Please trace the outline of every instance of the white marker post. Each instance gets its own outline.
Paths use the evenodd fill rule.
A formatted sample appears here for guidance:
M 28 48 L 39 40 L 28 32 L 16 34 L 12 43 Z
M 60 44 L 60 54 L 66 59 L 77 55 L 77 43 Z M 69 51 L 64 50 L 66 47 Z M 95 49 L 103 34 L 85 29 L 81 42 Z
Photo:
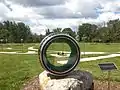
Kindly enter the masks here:
M 22 49 L 22 53 L 23 51 L 23 39 L 21 39 Z
M 8 40 L 6 39 L 5 40 L 7 45 Z
M 84 41 L 84 57 L 85 55 L 85 41 L 87 37 L 86 38 L 83 34 L 82 40 Z

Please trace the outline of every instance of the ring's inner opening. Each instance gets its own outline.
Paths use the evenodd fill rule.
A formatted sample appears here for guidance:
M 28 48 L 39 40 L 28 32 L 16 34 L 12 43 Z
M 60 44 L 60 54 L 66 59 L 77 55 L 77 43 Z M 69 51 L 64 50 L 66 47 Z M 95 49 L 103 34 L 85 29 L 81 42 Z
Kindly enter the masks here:
M 47 59 L 50 63 L 51 64 L 55 66 L 64 66 L 62 65 L 67 64 L 68 61 L 71 53 L 71 49 L 69 45 L 66 43 L 64 39 L 61 40 L 57 39 L 53 41 L 48 47 L 46 53 L 46 57 Z
M 71 71 L 76 66 L 79 59 L 78 56 L 79 58 L 78 54 L 79 55 L 78 49 L 76 43 L 71 38 L 65 37 L 55 37 L 57 38 L 53 38 L 49 40 L 48 41 L 46 44 L 46 46 L 44 48 L 44 53 L 43 55 L 44 59 L 43 61 L 46 68 L 50 71 L 55 72 L 53 73 L 66 72 Z

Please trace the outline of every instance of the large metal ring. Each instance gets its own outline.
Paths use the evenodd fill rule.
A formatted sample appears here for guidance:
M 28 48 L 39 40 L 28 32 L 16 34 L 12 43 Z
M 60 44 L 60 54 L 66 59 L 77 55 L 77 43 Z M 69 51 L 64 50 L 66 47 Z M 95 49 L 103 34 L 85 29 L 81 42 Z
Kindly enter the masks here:
M 40 62 L 43 68 L 51 73 L 52 75 L 61 76 L 67 75 L 69 73 L 74 69 L 79 62 L 80 58 L 80 49 L 75 39 L 70 36 L 66 34 L 51 34 L 47 36 L 41 41 L 39 52 L 39 54 Z M 52 61 L 48 59 L 47 54 L 48 53 L 46 53 L 49 46 L 54 42 L 57 41 L 56 43 L 60 43 L 62 44 L 63 42 L 67 44 L 70 48 L 69 56 L 67 62 L 68 63 L 66 63 L 61 66 L 57 66 L 50 62 Z M 56 54 L 59 54 L 59 52 L 56 52 Z M 57 48 L 59 48 L 58 46 Z

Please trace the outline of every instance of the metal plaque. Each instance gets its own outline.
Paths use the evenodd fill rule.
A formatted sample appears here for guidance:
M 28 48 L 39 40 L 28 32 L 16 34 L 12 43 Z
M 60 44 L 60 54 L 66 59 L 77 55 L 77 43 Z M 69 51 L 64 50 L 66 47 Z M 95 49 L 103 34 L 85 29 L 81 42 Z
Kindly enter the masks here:
M 101 63 L 103 64 L 98 64 L 101 70 L 106 71 L 116 70 L 117 68 L 117 66 L 113 63 Z

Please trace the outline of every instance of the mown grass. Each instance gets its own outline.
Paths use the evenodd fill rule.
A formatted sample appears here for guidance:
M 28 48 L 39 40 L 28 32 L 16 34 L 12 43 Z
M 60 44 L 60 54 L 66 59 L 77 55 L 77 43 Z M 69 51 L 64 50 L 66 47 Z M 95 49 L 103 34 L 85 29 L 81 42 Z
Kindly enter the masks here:
M 4 54 L 0 54 L 0 90 L 19 90 L 22 86 L 22 84 L 38 74 L 43 71 L 43 70 L 39 63 L 38 56 L 39 55 L 14 55 Z M 107 79 L 107 72 L 102 72 L 98 66 L 98 63 L 110 62 L 114 62 L 118 67 L 118 70 L 111 73 L 111 79 L 120 82 L 120 70 L 119 72 L 120 66 L 120 57 L 115 57 L 117 58 L 112 58 L 100 60 L 94 61 L 84 62 L 80 62 L 77 68 L 82 70 L 86 70 L 92 73 L 94 77 L 94 79 L 98 79 L 103 80 Z M 112 53 L 116 52 L 120 52 L 120 45 L 119 43 L 109 44 L 110 45 L 106 44 L 99 43 L 97 44 L 85 43 L 85 51 L 96 52 L 94 51 L 101 52 L 108 52 Z M 37 49 L 38 47 L 39 49 L 39 44 L 37 43 L 38 44 L 32 43 L 34 44 L 24 44 L 23 49 L 24 47 L 24 51 L 22 51 L 21 46 L 21 44 L 4 44 L 3 49 L 4 50 L 9 51 L 9 50 L 4 49 L 8 47 L 12 48 L 12 51 L 22 52 L 26 52 L 28 51 L 28 47 L 30 47 L 32 46 Z M 63 47 L 62 45 L 55 45 L 51 47 L 51 48 L 55 50 L 63 50 Z M 86 57 L 101 56 L 99 55 L 83 55 L 81 56 L 82 58 Z M 79 46 L 80 44 L 81 51 L 84 51 L 84 43 L 80 43 Z M 68 46 L 66 46 L 64 47 L 67 51 L 68 50 Z M 1 51 L 1 45 L 0 47 L 0 53 Z
M 78 66 L 77 65 L 77 69 L 79 69 L 91 72 L 95 80 L 96 79 L 103 80 L 107 80 L 108 76 L 107 77 L 108 73 L 107 71 L 103 71 L 99 68 L 98 64 L 100 63 L 104 63 L 111 62 L 115 63 L 118 68 L 119 69 L 111 71 L 111 80 L 115 81 L 119 81 L 120 83 L 120 57 L 115 57 L 117 58 L 113 58 L 98 60 L 94 61 L 80 62 Z
M 107 54 L 87 54 L 83 55 L 85 54 L 81 55 L 81 58 L 85 58 L 94 57 L 102 56 L 109 55 L 111 53 Z
M 36 55 L 10 55 L 0 54 L 0 90 L 19 90 L 24 82 L 25 82 L 34 76 L 39 74 L 43 69 L 41 67 L 39 63 L 38 56 Z
M 39 44 L 33 43 L 21 43 L 23 44 L 19 43 L 15 44 L 17 43 L 10 43 L 8 44 L 0 44 L 0 52 L 27 52 L 28 51 L 28 47 L 32 47 L 33 45 L 33 47 L 37 45 L 38 48 L 39 46 Z M 11 49 L 6 49 L 8 48 L 13 48 Z
M 0 54 L 0 61 L 1 59 L 0 66 L 0 90 L 19 90 L 22 86 L 23 83 L 42 72 L 43 70 L 39 63 L 38 56 L 36 55 L 10 55 Z M 107 72 L 102 72 L 98 66 L 99 63 L 112 62 L 113 62 L 118 66 L 118 70 L 117 71 L 113 71 L 111 74 L 111 79 L 115 81 L 120 81 L 120 70 L 119 72 L 120 66 L 120 57 L 115 57 L 117 58 L 113 58 L 101 60 L 85 62 L 80 62 L 78 66 L 77 65 L 77 69 L 88 71 L 92 73 L 94 77 L 94 79 L 104 80 L 107 79 Z
M 92 52 L 119 52 L 120 50 L 120 43 L 111 43 L 107 44 L 105 43 L 84 43 L 86 44 L 82 43 L 79 43 L 79 44 L 81 51 Z
M 116 52 L 120 51 L 120 43 L 108 43 L 110 44 L 102 43 L 78 43 L 80 47 L 80 49 L 83 53 L 84 51 L 89 52 Z M 2 51 L 2 47 L 4 52 L 5 50 L 8 51 L 22 51 L 22 47 L 25 52 L 28 48 L 29 47 L 33 46 L 35 49 L 38 49 L 40 44 L 38 43 L 28 43 L 20 44 L 22 43 L 17 44 L 11 43 L 13 44 L 9 43 L 11 44 L 3 44 L 1 45 L 0 43 L 0 51 Z M 65 44 L 56 43 L 53 45 L 51 45 L 50 49 L 55 50 L 64 50 L 62 49 L 69 51 L 69 46 Z M 5 49 L 9 47 L 13 49 L 11 50 L 7 50 Z
M 84 51 L 89 52 L 116 52 L 120 51 L 120 43 L 108 43 L 110 44 L 102 43 L 80 43 L 82 42 L 78 43 L 81 51 L 84 52 Z M 68 49 L 69 47 L 69 46 L 65 44 L 55 43 L 57 44 L 51 45 L 50 49 L 58 50 L 62 50 L 65 49 L 66 50 L 70 50 Z M 39 44 L 35 46 L 33 47 L 35 48 L 39 48 Z

